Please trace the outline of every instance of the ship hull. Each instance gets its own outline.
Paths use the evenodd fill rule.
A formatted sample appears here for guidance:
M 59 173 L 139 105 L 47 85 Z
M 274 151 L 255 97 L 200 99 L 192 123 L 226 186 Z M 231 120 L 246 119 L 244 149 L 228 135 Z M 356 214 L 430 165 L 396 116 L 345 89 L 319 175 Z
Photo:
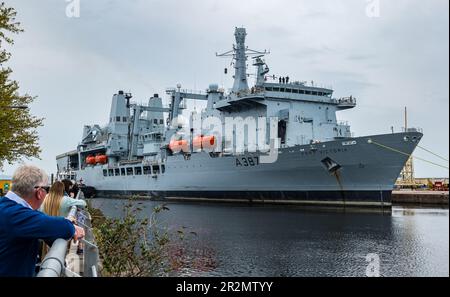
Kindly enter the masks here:
M 386 207 L 391 206 L 391 195 L 395 182 L 409 156 L 400 153 L 412 154 L 422 136 L 421 133 L 412 132 L 362 137 L 280 149 L 277 161 L 269 164 L 262 164 L 259 154 L 248 154 L 215 158 L 206 153 L 193 154 L 188 160 L 181 155 L 169 156 L 165 164 L 165 172 L 157 175 L 123 176 L 103 176 L 103 170 L 111 169 L 106 166 L 88 167 L 77 172 L 78 179 L 82 178 L 87 185 L 95 187 L 99 196 L 122 196 L 137 195 L 150 198 L 219 201 L 253 202 L 258 203 L 275 203 Z M 329 166 L 328 159 L 335 166 Z
M 113 191 L 103 190 L 98 192 L 98 195 L 102 197 L 110 197 L 127 198 L 131 196 L 136 196 L 142 198 L 148 198 L 158 200 L 185 201 L 227 202 L 247 203 L 268 204 L 288 204 L 311 205 L 342 206 L 381 207 L 391 207 L 391 191 L 184 191 L 180 192 L 172 191 L 159 192 L 125 191 Z

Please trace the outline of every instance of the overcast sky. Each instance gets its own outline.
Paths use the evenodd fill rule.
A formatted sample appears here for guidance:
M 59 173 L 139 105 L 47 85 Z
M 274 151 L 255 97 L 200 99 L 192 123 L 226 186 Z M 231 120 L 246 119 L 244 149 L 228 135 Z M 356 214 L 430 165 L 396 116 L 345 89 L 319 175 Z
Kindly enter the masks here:
M 13 57 L 9 65 L 14 71 L 13 77 L 20 82 L 22 92 L 38 96 L 32 107 L 32 113 L 45 118 L 45 126 L 39 129 L 42 149 L 41 160 L 25 161 L 39 165 L 50 173 L 56 171 L 56 155 L 76 148 L 81 138 L 83 124 L 107 124 L 112 94 L 121 89 L 132 92 L 136 101 L 144 102 L 154 93 L 164 94 L 165 88 L 181 83 L 184 88 L 205 90 L 210 83 L 218 83 L 228 88 L 232 86 L 231 75 L 225 76 L 222 69 L 230 66 L 230 60 L 215 57 L 215 53 L 231 49 L 234 39 L 233 33 L 236 26 L 246 26 L 248 35 L 247 44 L 251 49 L 272 51 L 266 60 L 273 74 L 288 75 L 294 80 L 310 81 L 333 86 L 336 97 L 352 95 L 358 99 L 358 106 L 354 110 L 339 112 L 338 119 L 349 121 L 356 136 L 389 133 L 391 125 L 399 132 L 403 124 L 403 108 L 408 106 L 410 126 L 423 128 L 425 135 L 421 145 L 448 158 L 449 147 L 449 0 L 380 0 L 379 15 L 376 9 L 367 11 L 374 0 L 167 0 L 160 1 L 144 0 L 80 0 L 80 17 L 66 17 L 66 0 L 6 0 L 7 5 L 15 7 L 25 32 L 17 37 L 12 51 Z M 416 175 L 422 177 L 448 177 L 448 171 L 416 160 Z M 417 149 L 416 155 L 440 163 L 444 162 Z M 11 174 L 17 166 L 5 165 L 4 173 Z

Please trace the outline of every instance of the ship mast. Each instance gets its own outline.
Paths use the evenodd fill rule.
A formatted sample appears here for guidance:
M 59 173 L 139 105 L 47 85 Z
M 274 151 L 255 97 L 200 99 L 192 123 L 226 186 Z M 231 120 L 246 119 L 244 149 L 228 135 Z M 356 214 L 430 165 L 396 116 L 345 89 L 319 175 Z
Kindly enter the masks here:
M 245 28 L 236 28 L 235 33 L 236 45 L 233 45 L 233 49 L 229 51 L 222 54 L 216 54 L 216 56 L 221 57 L 227 57 L 232 56 L 234 60 L 234 66 L 235 70 L 234 81 L 232 92 L 236 94 L 243 93 L 248 93 L 249 89 L 247 77 L 247 71 L 246 62 L 249 55 L 264 55 L 270 53 L 266 51 L 262 52 L 253 50 L 247 48 L 245 44 L 245 39 L 247 34 Z
M 406 187 L 410 187 L 414 188 L 416 186 L 414 168 L 413 158 L 411 155 L 407 161 L 400 175 L 401 179 L 401 185 L 405 186 Z M 408 132 L 408 116 L 407 107 L 405 107 L 404 114 L 404 119 L 405 131 L 403 132 Z

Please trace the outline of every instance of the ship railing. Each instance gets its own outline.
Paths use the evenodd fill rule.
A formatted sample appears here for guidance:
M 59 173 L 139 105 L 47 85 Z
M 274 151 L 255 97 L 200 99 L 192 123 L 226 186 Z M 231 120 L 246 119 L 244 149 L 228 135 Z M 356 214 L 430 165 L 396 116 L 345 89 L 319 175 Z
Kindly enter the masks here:
M 206 92 L 198 90 L 186 89 L 181 89 L 180 92 L 181 93 L 193 94 L 202 95 L 206 95 Z
M 169 95 L 174 93 L 177 92 L 188 94 L 205 95 L 206 95 L 206 92 L 198 90 L 188 89 L 182 89 L 170 88 L 166 88 L 166 94 L 168 94 Z
M 119 161 L 119 166 L 126 165 L 136 164 L 141 162 L 141 160 L 135 159 L 133 160 L 125 160 Z M 107 167 L 111 169 L 117 168 L 118 167 L 114 166 L 112 167 Z
M 145 108 L 147 107 L 149 108 L 156 107 L 151 105 L 147 102 L 142 102 L 144 103 L 135 104 L 137 105 Z M 160 108 L 167 109 L 171 108 L 170 107 L 169 105 L 163 105 L 161 106 L 160 107 Z M 159 106 L 158 107 L 159 109 Z
M 161 160 L 151 160 L 153 161 L 144 160 L 142 163 L 143 166 L 147 166 L 160 165 L 165 165 L 165 162 Z
M 265 88 L 253 87 L 248 90 L 244 90 L 237 92 L 232 91 L 231 90 L 230 95 L 234 95 L 238 98 L 249 97 L 247 96 L 257 95 L 261 95 L 265 94 Z
M 176 92 L 177 89 L 172 87 L 168 88 L 166 88 L 166 94 L 170 94 Z
M 402 132 L 410 133 L 411 132 L 416 132 L 423 133 L 423 129 L 418 127 L 407 127 L 409 128 L 402 127 Z
M 349 105 L 352 106 L 356 105 L 356 98 L 355 98 L 351 96 L 349 97 L 343 97 L 336 100 L 338 105 L 347 106 Z
M 250 89 L 250 94 L 253 95 L 261 95 L 265 94 L 265 88 L 263 87 L 259 87 L 255 86 Z

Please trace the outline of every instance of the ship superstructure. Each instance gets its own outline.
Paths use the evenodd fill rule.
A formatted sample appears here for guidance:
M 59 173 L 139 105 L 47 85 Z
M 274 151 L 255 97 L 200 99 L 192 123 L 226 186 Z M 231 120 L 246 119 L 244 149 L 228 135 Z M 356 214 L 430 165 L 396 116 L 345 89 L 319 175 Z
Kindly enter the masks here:
M 235 28 L 236 43 L 231 51 L 218 55 L 232 57 L 235 70 L 233 88 L 227 92 L 216 84 L 211 84 L 205 92 L 188 92 L 179 86 L 166 90 L 170 105 L 164 107 L 162 98 L 157 94 L 151 97 L 146 105 L 133 103 L 131 95 L 121 91 L 113 95 L 109 120 L 106 126 L 93 125 L 84 127 L 82 139 L 76 150 L 57 157 L 58 176 L 76 175 L 76 179 L 96 188 L 100 195 L 141 195 L 146 197 L 290 203 L 378 206 L 390 206 L 390 195 L 396 180 L 408 157 L 372 144 L 376 142 L 410 155 L 423 135 L 416 131 L 354 138 L 348 123 L 338 122 L 336 113 L 356 107 L 355 97 L 335 98 L 332 89 L 270 75 L 269 68 L 264 59 L 267 52 L 248 49 L 245 44 L 246 32 L 245 28 Z M 198 113 L 191 113 L 186 121 L 181 116 L 188 100 L 202 100 L 207 102 L 206 109 Z M 247 60 L 250 56 L 256 69 L 254 84 L 250 88 L 247 70 Z

